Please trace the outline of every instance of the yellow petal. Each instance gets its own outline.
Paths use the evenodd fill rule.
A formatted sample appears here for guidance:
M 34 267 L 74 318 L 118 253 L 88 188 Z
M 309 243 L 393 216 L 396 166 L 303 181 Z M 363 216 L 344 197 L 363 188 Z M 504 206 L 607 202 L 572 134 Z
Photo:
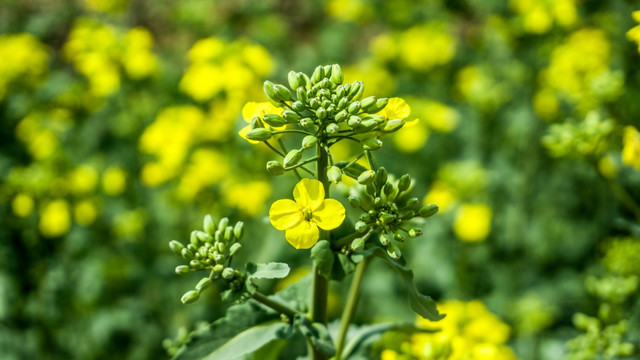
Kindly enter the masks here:
M 321 182 L 317 180 L 305 178 L 296 184 L 293 191 L 293 196 L 298 205 L 304 208 L 309 208 L 312 212 L 321 205 L 325 195 L 323 186 Z
M 246 122 L 250 122 L 253 117 L 256 116 L 257 111 L 258 103 L 254 102 L 249 102 L 244 105 L 244 106 L 242 110 L 242 114 L 243 118 Z
M 318 241 L 319 237 L 319 231 L 317 226 L 308 221 L 301 221 L 300 223 L 293 227 L 286 230 L 285 235 L 286 240 L 293 246 L 297 249 L 307 249 L 311 247 Z
M 313 211 L 312 216 L 312 220 L 321 228 L 325 230 L 331 230 L 340 226 L 344 220 L 346 215 L 344 206 L 338 201 L 334 199 L 328 198 L 323 201 L 320 207 Z
M 296 226 L 303 218 L 298 205 L 293 200 L 287 199 L 281 199 L 273 203 L 269 211 L 269 218 L 272 225 L 279 230 L 285 230 Z
M 390 98 L 386 107 L 377 114 L 382 115 L 390 119 L 404 119 L 409 116 L 411 111 L 409 106 L 404 99 L 396 97 Z

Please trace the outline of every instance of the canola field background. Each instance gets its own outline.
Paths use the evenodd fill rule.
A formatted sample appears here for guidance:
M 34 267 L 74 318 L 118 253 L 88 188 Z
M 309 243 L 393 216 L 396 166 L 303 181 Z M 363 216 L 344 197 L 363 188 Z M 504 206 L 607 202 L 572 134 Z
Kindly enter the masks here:
M 250 121 L 241 115 L 246 102 L 267 100 L 261 90 L 264 79 L 285 83 L 289 69 L 310 73 L 317 65 L 340 63 L 347 81 L 363 80 L 366 96 L 403 97 L 411 107 L 410 123 L 385 141 L 378 160 L 392 173 L 411 172 L 423 202 L 439 204 L 440 212 L 426 223 L 423 236 L 402 248 L 422 292 L 434 297 L 448 318 L 437 324 L 414 318 L 403 295 L 403 284 L 386 268 L 373 265 L 365 281 L 356 322 L 407 321 L 442 330 L 433 334 L 387 334 L 373 347 L 371 357 L 387 360 L 430 359 L 473 360 L 506 359 L 637 359 L 640 354 L 640 16 L 638 3 L 615 0 L 396 0 L 255 1 L 237 0 L 47 0 L 4 0 L 0 6 L 0 358 L 6 359 L 167 359 L 190 331 L 225 314 L 215 290 L 196 304 L 182 305 L 179 298 L 198 279 L 178 277 L 173 270 L 180 262 L 166 246 L 171 239 L 186 240 L 192 228 L 200 228 L 204 213 L 246 222 L 242 257 L 256 261 L 284 261 L 294 269 L 289 282 L 309 271 L 308 253 L 291 248 L 265 217 L 273 200 L 289 197 L 296 178 L 269 176 L 264 164 L 275 157 L 267 148 L 249 144 L 237 134 Z M 330 317 L 340 314 L 345 289 L 337 285 L 332 289 Z M 336 198 L 346 204 L 343 184 L 335 189 Z M 355 150 L 345 146 L 331 150 L 344 156 Z

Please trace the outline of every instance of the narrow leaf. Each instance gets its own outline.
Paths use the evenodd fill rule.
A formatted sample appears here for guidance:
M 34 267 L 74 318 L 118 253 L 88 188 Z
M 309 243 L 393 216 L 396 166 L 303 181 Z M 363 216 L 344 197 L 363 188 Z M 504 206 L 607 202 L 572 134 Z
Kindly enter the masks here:
M 278 333 L 288 326 L 280 321 L 277 321 L 252 327 L 240 333 L 228 341 L 217 349 L 206 356 L 205 359 L 216 360 L 231 360 L 256 351 L 268 343 L 278 338 Z

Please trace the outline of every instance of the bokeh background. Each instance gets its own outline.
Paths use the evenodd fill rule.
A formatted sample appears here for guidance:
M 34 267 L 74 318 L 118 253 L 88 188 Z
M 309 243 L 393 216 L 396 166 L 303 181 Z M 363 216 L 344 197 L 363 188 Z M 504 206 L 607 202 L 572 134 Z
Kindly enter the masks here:
M 442 210 L 424 225 L 425 235 L 406 244 L 403 251 L 423 292 L 432 295 L 448 315 L 438 335 L 389 334 L 373 347 L 371 359 L 637 359 L 640 342 L 640 206 L 640 26 L 640 4 L 616 0 L 396 0 L 297 1 L 293 0 L 154 0 L 3 0 L 0 9 L 0 359 L 166 359 L 191 330 L 222 315 L 226 307 L 213 290 L 197 303 L 185 307 L 178 299 L 200 279 L 177 277 L 173 268 L 182 262 L 167 247 L 169 239 L 187 240 L 191 229 L 201 228 L 204 213 L 246 222 L 244 257 L 256 261 L 286 261 L 292 265 L 294 279 L 309 269 L 307 253 L 293 250 L 265 218 L 269 203 L 290 196 L 294 178 L 270 178 L 263 165 L 275 155 L 243 141 L 236 132 L 246 124 L 240 112 L 247 101 L 267 101 L 260 89 L 265 78 L 285 83 L 288 70 L 310 72 L 319 64 L 341 63 L 347 81 L 364 80 L 367 95 L 404 97 L 412 108 L 411 124 L 386 141 L 379 160 L 393 174 L 412 173 L 418 197 Z M 375 263 L 365 281 L 357 322 L 417 321 L 405 301 L 402 284 L 388 268 Z M 332 315 L 340 311 L 342 287 L 334 286 Z M 346 157 L 353 149 L 341 147 L 334 153 Z M 337 187 L 334 195 L 341 199 L 346 187 Z

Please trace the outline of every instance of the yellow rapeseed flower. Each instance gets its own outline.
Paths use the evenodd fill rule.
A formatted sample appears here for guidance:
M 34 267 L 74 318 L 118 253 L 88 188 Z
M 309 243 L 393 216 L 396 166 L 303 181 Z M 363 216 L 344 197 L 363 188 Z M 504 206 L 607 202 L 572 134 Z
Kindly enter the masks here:
M 625 164 L 633 167 L 640 170 L 640 133 L 635 127 L 631 126 L 626 126 L 624 130 L 623 140 L 622 161 Z
M 12 202 L 12 209 L 14 214 L 21 217 L 26 217 L 30 215 L 33 211 L 34 207 L 34 201 L 33 197 L 25 193 L 21 193 L 16 195 Z
M 465 242 L 481 242 L 485 240 L 490 231 L 491 225 L 492 211 L 487 205 L 481 204 L 474 204 L 469 203 L 461 205 L 457 212 L 453 229 L 456 236 L 461 240 Z
M 103 190 L 107 195 L 114 196 L 121 194 L 126 188 L 127 173 L 119 167 L 115 166 L 111 166 L 105 170 L 102 176 L 102 186 Z
M 330 198 L 326 199 L 323 186 L 320 181 L 312 179 L 303 179 L 294 187 L 293 194 L 295 201 L 288 199 L 280 199 L 273 203 L 269 212 L 269 220 L 277 230 L 285 230 L 285 236 L 288 242 L 297 249 L 306 249 L 312 247 L 319 239 L 319 227 L 325 230 L 332 230 L 341 225 L 345 218 L 345 208 L 339 201 Z
M 47 204 L 42 210 L 40 214 L 39 229 L 43 236 L 50 238 L 65 235 L 69 230 L 71 225 L 71 221 L 69 205 L 67 201 L 63 199 L 57 199 L 59 200 L 54 200 Z

